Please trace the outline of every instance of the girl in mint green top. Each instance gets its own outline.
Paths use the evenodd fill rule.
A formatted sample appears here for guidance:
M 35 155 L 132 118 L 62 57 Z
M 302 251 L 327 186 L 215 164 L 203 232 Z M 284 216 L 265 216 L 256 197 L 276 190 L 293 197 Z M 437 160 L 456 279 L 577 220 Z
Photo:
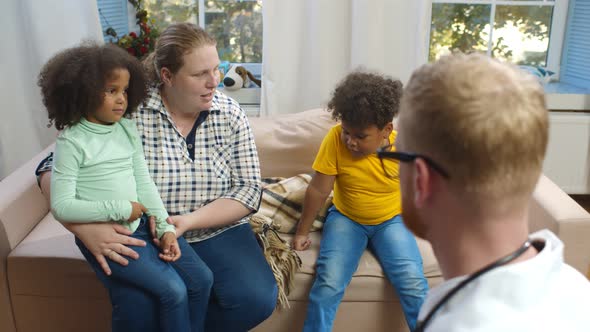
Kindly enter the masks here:
M 132 202 L 140 202 L 147 210 L 148 215 L 154 216 L 156 220 L 158 239 L 167 232 L 175 233 L 174 226 L 165 222 L 168 216 L 156 187 L 149 174 L 143 154 L 143 149 L 134 121 L 124 118 L 110 125 L 95 123 L 83 118 L 80 122 L 64 130 L 57 139 L 51 189 L 51 204 L 52 212 L 57 219 L 64 222 L 89 222 L 112 221 L 120 223 L 133 231 L 137 229 L 140 219 L 133 211 Z
M 136 287 L 159 300 L 159 331 L 202 331 L 211 284 L 202 282 L 207 279 L 197 267 L 200 259 L 183 238 L 177 239 L 174 225 L 167 223 L 168 215 L 148 170 L 140 137 L 134 122 L 126 118 L 146 96 L 146 77 L 139 62 L 120 48 L 110 45 L 85 44 L 61 52 L 48 61 L 40 73 L 39 82 L 50 120 L 61 133 L 57 139 L 51 181 L 51 210 L 55 218 L 63 222 L 111 222 L 120 223 L 134 232 L 132 236 L 145 241 L 148 246 L 134 248 L 140 256 L 137 260 L 131 260 L 128 265 L 109 264 L 113 274 L 106 275 L 92 254 L 77 237 L 76 243 L 84 256 L 108 290 L 111 298 L 123 293 L 121 287 Z M 160 249 L 152 242 L 147 215 L 155 218 Z M 133 319 L 143 319 L 139 310 L 127 313 Z

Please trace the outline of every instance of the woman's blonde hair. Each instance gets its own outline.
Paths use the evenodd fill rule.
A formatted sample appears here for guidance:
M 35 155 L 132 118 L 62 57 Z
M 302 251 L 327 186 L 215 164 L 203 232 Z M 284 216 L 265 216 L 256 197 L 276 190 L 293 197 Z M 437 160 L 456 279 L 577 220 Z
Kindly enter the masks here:
M 168 68 L 173 75 L 184 65 L 183 56 L 195 49 L 204 46 L 215 46 L 217 41 L 205 31 L 196 25 L 191 23 L 177 23 L 169 26 L 162 32 L 156 42 L 154 51 L 146 57 L 143 61 L 146 71 L 151 82 L 157 84 L 161 83 L 160 72 L 163 67 Z
M 400 125 L 404 131 L 404 149 L 412 152 L 425 154 L 438 162 L 451 173 L 451 186 L 475 200 L 490 199 L 500 199 L 507 197 L 527 199 L 534 188 L 540 174 L 548 140 L 548 113 L 546 108 L 543 88 L 533 76 L 525 73 L 515 66 L 494 60 L 484 55 L 475 54 L 457 54 L 444 57 L 435 63 L 424 65 L 413 73 L 402 98 L 400 113 Z

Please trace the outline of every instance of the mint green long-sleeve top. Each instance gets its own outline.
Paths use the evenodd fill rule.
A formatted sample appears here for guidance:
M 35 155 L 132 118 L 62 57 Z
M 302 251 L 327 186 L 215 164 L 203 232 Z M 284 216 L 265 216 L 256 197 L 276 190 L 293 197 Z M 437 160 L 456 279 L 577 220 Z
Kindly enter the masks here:
M 148 215 L 156 217 L 157 235 L 159 239 L 165 232 L 175 232 L 175 227 L 165 222 L 168 216 L 156 187 L 150 176 L 144 156 L 141 141 L 136 126 L 131 120 L 124 118 L 117 123 L 110 125 L 95 124 L 83 119 L 79 123 L 64 130 L 57 139 L 51 181 L 51 210 L 56 219 L 65 222 L 101 222 L 112 221 L 120 223 L 132 231 L 136 230 L 139 224 L 139 219 L 128 222 L 132 210 L 131 201 L 141 202 L 147 209 Z

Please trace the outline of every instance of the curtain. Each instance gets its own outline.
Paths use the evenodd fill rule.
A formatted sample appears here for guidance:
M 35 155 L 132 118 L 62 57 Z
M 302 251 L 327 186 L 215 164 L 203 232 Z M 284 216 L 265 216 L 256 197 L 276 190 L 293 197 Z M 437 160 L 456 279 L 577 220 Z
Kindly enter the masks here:
M 55 141 L 56 131 L 47 127 L 47 114 L 41 101 L 40 91 L 36 84 L 39 71 L 43 64 L 58 51 L 76 44 L 83 40 L 91 40 L 102 41 L 102 34 L 96 2 L 91 0 L 49 0 L 45 1 L 31 0 L 3 0 L 0 15 L 0 24 L 2 52 L 0 52 L 0 101 L 0 165 L 0 179 L 9 174 L 50 144 Z
M 413 69 L 426 62 L 430 11 L 430 0 L 299 0 L 295 1 L 265 0 L 263 4 L 263 75 L 261 97 L 261 115 L 292 113 L 326 105 L 335 86 L 348 72 L 360 68 L 375 71 L 395 77 L 407 82 Z

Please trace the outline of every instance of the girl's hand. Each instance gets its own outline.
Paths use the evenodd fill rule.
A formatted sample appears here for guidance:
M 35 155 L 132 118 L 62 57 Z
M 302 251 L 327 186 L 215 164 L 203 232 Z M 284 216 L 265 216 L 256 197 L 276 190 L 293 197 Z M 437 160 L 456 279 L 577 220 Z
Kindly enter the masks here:
M 131 214 L 127 221 L 131 222 L 136 220 L 142 216 L 143 214 L 147 212 L 147 210 L 143 204 L 136 202 L 131 201 L 132 209 L 132 210 Z
M 172 232 L 167 232 L 161 237 L 160 241 L 160 247 L 162 251 L 158 256 L 164 261 L 169 262 L 173 262 L 177 260 L 181 257 L 181 252 L 178 244 L 176 235 Z
M 62 223 L 63 226 L 78 237 L 95 257 L 106 275 L 111 275 L 111 271 L 106 259 L 107 258 L 123 266 L 128 266 L 128 261 L 125 257 L 136 259 L 140 258 L 137 252 L 127 246 L 147 246 L 144 241 L 131 237 L 132 232 L 123 226 L 118 224 L 108 223 Z
M 308 235 L 295 235 L 295 236 L 292 242 L 293 249 L 296 250 L 300 251 L 307 250 L 311 245 L 311 240 Z

